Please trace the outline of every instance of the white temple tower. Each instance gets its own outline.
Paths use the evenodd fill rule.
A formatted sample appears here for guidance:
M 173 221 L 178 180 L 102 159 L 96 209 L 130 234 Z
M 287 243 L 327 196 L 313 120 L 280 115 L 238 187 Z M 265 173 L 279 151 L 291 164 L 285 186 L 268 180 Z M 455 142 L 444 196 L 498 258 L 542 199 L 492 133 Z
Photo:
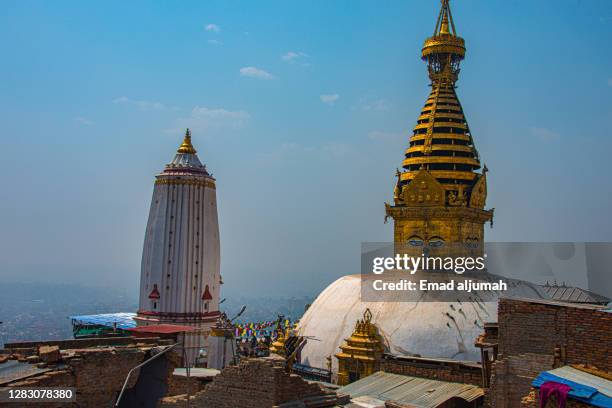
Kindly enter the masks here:
M 145 236 L 141 268 L 140 295 L 139 308 L 136 319 L 139 325 L 175 324 L 195 327 L 196 331 L 185 335 L 184 344 L 188 363 L 193 363 L 201 348 L 205 347 L 205 340 L 219 315 L 220 271 L 220 247 L 215 180 L 200 161 L 192 144 L 190 131 L 187 129 L 184 139 L 174 158 L 156 178 Z

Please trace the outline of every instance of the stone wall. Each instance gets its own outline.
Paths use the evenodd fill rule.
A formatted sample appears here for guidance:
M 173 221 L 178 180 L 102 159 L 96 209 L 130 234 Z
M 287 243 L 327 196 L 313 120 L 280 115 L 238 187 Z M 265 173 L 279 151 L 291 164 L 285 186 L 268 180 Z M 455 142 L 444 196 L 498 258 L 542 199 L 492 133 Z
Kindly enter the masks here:
M 457 361 L 452 361 L 431 359 L 412 357 L 397 357 L 386 354 L 381 362 L 381 371 L 397 374 L 437 380 L 443 381 L 464 383 L 482 386 L 482 371 L 478 363 L 468 364 Z

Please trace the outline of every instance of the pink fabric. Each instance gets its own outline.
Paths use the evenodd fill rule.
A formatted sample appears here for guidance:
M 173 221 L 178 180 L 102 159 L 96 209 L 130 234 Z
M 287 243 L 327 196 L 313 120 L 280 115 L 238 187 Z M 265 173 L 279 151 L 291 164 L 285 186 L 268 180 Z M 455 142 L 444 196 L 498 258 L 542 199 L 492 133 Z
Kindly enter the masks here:
M 540 388 L 540 408 L 545 408 L 549 398 L 554 395 L 557 399 L 559 408 L 565 408 L 568 394 L 572 389 L 571 387 L 565 384 L 549 381 L 543 383 Z

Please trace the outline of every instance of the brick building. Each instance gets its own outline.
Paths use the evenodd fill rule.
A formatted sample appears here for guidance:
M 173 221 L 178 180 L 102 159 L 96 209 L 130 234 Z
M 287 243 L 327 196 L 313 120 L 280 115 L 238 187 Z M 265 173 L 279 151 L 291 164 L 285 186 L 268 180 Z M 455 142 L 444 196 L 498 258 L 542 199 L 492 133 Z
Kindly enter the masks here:
M 537 395 L 532 388 L 531 383 L 539 374 L 557 367 L 567 366 L 578 367 L 609 377 L 612 372 L 612 312 L 604 306 L 576 304 L 552 301 L 529 299 L 501 299 L 499 303 L 498 316 L 498 357 L 491 365 L 490 385 L 486 398 L 492 408 L 506 408 L 520 407 L 522 398 L 531 394 Z

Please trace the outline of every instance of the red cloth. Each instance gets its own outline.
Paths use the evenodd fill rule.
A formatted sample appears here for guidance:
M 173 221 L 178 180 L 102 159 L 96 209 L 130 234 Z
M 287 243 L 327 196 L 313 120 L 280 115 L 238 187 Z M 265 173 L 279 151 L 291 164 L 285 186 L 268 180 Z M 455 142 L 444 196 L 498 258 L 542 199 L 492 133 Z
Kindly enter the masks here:
M 540 408 L 545 408 L 549 398 L 554 395 L 557 399 L 559 408 L 565 408 L 568 394 L 572 389 L 571 387 L 565 384 L 559 383 L 552 381 L 547 381 L 542 384 L 540 388 Z

